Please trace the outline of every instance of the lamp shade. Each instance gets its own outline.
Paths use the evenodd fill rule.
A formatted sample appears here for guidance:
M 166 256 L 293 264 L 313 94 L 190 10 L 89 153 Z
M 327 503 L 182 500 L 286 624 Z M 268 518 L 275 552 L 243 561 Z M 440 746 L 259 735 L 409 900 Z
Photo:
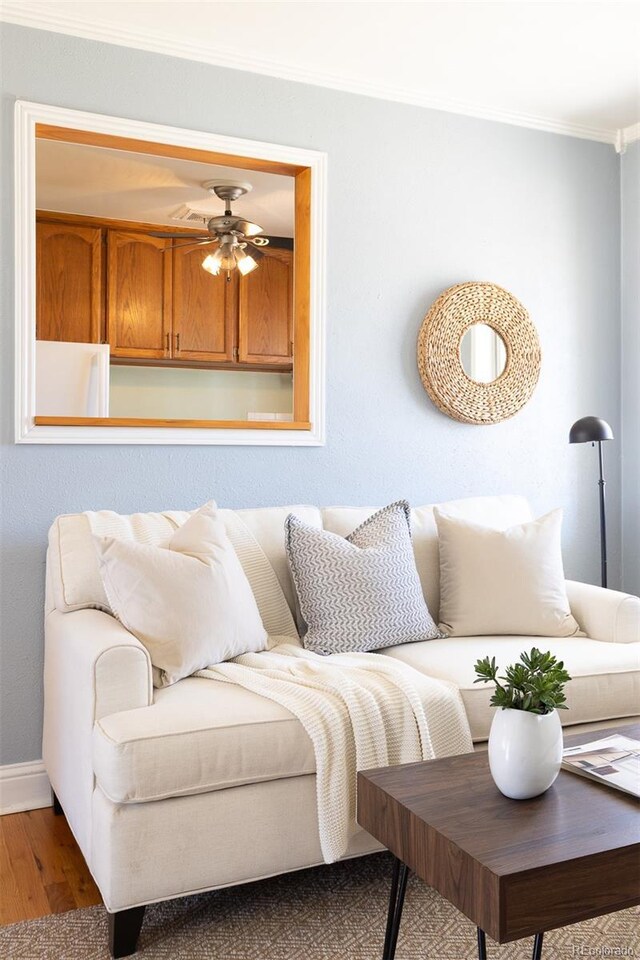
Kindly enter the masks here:
M 588 416 L 580 419 L 573 424 L 570 430 L 569 437 L 569 443 L 595 442 L 614 439 L 614 435 L 611 427 L 606 421 L 598 417 L 592 416 Z

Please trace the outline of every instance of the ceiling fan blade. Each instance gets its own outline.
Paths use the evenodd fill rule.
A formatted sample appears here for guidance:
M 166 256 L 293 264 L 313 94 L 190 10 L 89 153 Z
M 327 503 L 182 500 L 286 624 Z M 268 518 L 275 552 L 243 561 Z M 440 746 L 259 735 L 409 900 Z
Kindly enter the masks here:
M 163 239 L 192 239 L 196 240 L 201 239 L 211 239 L 210 234 L 193 235 L 190 236 L 183 233 L 153 232 L 147 235 L 153 237 Z
M 243 233 L 246 238 L 250 238 L 258 235 L 263 232 L 263 228 L 259 225 L 242 218 L 237 218 L 234 229 Z
M 218 238 L 211 238 L 206 239 L 202 239 L 184 243 L 176 244 L 171 244 L 168 249 L 182 249 L 191 247 L 195 247 L 204 246 L 209 244 L 218 242 Z
M 258 247 L 264 247 L 268 246 L 273 249 L 294 250 L 294 242 L 293 238 L 272 235 L 268 236 L 262 235 L 254 238 L 247 238 L 248 242 Z

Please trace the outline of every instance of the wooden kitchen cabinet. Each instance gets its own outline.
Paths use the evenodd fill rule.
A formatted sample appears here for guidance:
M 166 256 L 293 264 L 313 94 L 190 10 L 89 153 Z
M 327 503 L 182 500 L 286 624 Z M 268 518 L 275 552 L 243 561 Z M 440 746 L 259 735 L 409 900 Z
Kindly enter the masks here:
M 162 359 L 171 356 L 172 318 L 172 262 L 170 253 L 165 252 L 171 241 L 135 232 L 107 230 L 107 336 L 112 356 L 136 359 Z
M 233 273 L 229 282 L 226 274 L 213 276 L 202 268 L 202 262 L 210 247 L 178 248 L 173 250 L 173 276 L 172 355 L 175 359 L 206 362 L 234 363 L 235 320 L 237 313 L 238 292 L 237 277 Z
M 291 364 L 292 354 L 293 277 L 293 250 L 276 249 L 266 250 L 258 268 L 249 274 L 239 278 L 238 342 L 238 359 L 240 363 L 259 364 Z
M 52 223 L 43 211 L 37 222 L 37 338 L 42 339 L 109 343 L 112 360 L 116 363 L 192 366 L 233 369 L 290 370 L 292 362 L 293 250 L 266 247 L 258 268 L 243 278 L 237 270 L 214 277 L 202 268 L 202 261 L 212 247 L 173 247 L 170 240 L 155 237 L 122 221 L 115 226 L 106 221 L 80 217 L 65 223 L 61 214 L 51 214 Z
M 100 342 L 103 338 L 103 306 L 104 298 L 102 252 L 102 232 L 100 228 L 62 223 L 39 221 L 36 226 L 36 338 L 43 340 L 82 342 Z

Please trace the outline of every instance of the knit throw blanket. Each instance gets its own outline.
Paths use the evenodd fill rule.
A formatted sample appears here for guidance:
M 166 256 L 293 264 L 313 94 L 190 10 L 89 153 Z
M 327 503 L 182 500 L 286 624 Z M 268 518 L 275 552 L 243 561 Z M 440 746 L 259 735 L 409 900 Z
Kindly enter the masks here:
M 356 830 L 356 772 L 360 770 L 470 752 L 473 748 L 466 714 L 457 687 L 426 676 L 397 660 L 375 653 L 357 653 L 320 656 L 291 643 L 288 637 L 270 639 L 275 645 L 268 651 L 243 655 L 199 672 L 198 676 L 236 684 L 274 701 L 288 710 L 298 719 L 311 739 L 315 751 L 317 799 L 320 843 L 324 860 L 330 864 L 345 855 L 350 838 Z

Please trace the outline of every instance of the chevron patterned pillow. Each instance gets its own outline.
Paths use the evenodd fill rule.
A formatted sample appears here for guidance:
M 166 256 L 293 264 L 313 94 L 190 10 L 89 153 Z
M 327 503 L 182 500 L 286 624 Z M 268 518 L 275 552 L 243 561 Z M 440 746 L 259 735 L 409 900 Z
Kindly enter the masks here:
M 292 514 L 288 515 L 285 525 L 287 555 L 302 614 L 307 626 L 303 641 L 305 647 L 319 654 L 369 651 L 405 643 L 444 637 L 430 615 L 423 596 L 414 558 L 410 529 L 410 507 L 406 501 L 398 501 L 373 514 L 346 538 L 308 525 Z

